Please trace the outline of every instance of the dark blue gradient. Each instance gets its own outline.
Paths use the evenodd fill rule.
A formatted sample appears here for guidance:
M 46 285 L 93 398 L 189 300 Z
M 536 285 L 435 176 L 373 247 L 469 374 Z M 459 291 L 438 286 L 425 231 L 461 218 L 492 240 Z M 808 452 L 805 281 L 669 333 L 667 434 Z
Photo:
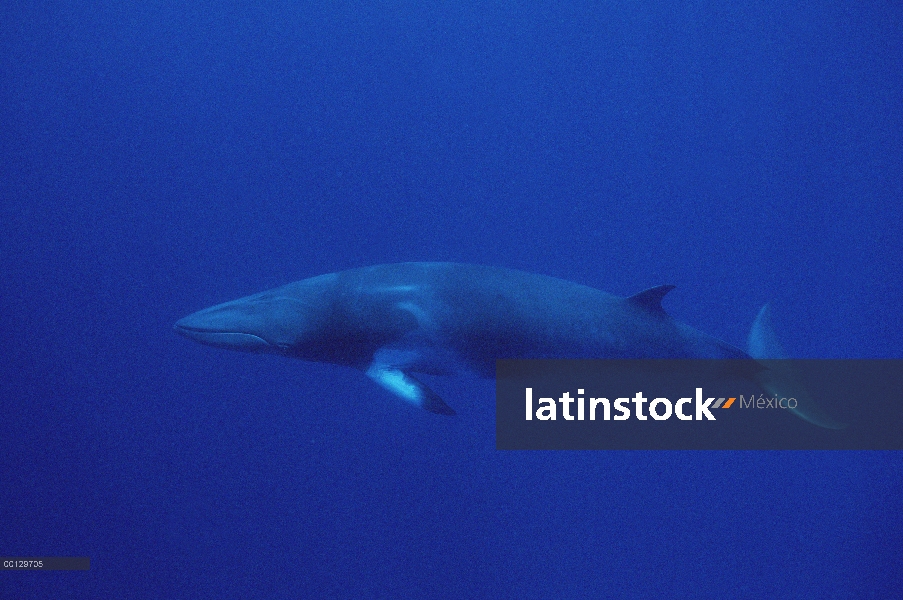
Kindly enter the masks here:
M 625 296 L 658 284 L 676 284 L 664 306 L 678 320 L 741 347 L 760 306 L 770 301 L 778 334 L 792 357 L 903 358 L 903 208 L 903 5 L 892 2 L 765 3 L 447 2 L 93 2 L 12 0 L 0 14 L 0 556 L 90 556 L 90 572 L 0 573 L 0 596 L 15 598 L 889 598 L 903 580 L 903 457 L 898 453 L 496 452 L 492 382 L 434 377 L 429 384 L 459 412 L 447 418 L 412 409 L 351 370 L 205 348 L 174 335 L 172 323 L 195 310 L 310 276 L 364 265 L 415 260 L 484 263 L 562 277 Z

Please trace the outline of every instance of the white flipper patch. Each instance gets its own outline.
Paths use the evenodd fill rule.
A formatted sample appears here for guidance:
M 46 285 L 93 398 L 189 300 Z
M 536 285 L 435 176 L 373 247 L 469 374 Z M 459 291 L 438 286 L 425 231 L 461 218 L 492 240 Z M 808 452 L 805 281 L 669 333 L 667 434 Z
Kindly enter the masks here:
M 366 372 L 367 376 L 386 389 L 404 400 L 434 413 L 450 415 L 454 415 L 455 411 L 450 407 L 434 392 L 428 387 L 409 374 L 402 370 L 402 366 L 398 362 L 405 364 L 406 360 L 398 360 L 405 358 L 409 360 L 417 355 L 416 353 L 381 350 L 374 355 L 374 361 L 368 368 Z M 390 358 L 395 359 L 397 362 L 386 362 Z
M 420 406 L 422 405 L 423 396 L 417 384 L 405 375 L 403 371 L 383 365 L 378 365 L 375 363 L 369 367 L 366 374 L 372 379 L 386 389 L 407 401 Z

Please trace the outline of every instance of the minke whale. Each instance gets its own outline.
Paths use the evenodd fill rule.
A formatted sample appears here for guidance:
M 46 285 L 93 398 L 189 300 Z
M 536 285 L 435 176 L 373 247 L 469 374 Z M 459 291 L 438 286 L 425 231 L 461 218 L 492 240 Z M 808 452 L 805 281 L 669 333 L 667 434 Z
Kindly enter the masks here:
M 258 353 L 269 353 L 310 361 L 330 363 L 357 369 L 400 398 L 434 413 L 454 415 L 454 410 L 414 374 L 447 375 L 466 369 L 493 378 L 497 358 L 649 358 L 746 359 L 785 358 L 772 330 L 767 305 L 752 324 L 747 352 L 671 318 L 662 308 L 662 299 L 674 286 L 656 286 L 629 297 L 619 297 L 597 289 L 553 277 L 502 268 L 457 263 L 413 262 L 372 266 L 317 276 L 201 310 L 176 322 L 177 333 L 208 346 Z M 800 398 L 795 414 L 817 425 L 834 428 L 838 426 L 813 404 Z M 774 381 L 759 381 L 766 390 L 776 393 Z

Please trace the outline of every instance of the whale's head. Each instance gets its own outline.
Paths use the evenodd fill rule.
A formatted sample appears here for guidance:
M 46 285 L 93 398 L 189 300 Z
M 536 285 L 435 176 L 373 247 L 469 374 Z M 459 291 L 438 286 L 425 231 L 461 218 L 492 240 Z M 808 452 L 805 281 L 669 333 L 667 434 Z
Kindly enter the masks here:
M 318 277 L 210 307 L 186 316 L 175 323 L 174 328 L 177 333 L 206 345 L 234 350 L 259 353 L 292 354 L 295 349 L 306 344 L 322 330 L 328 312 L 330 295 L 328 281 Z

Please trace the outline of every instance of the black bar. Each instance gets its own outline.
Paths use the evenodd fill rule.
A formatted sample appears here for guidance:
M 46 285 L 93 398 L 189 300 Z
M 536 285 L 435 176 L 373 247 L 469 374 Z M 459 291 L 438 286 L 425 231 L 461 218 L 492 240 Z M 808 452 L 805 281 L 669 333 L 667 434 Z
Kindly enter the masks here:
M 29 570 L 33 571 L 40 570 L 46 571 L 51 570 L 89 570 L 90 566 L 90 557 L 0 557 L 0 570 Z

